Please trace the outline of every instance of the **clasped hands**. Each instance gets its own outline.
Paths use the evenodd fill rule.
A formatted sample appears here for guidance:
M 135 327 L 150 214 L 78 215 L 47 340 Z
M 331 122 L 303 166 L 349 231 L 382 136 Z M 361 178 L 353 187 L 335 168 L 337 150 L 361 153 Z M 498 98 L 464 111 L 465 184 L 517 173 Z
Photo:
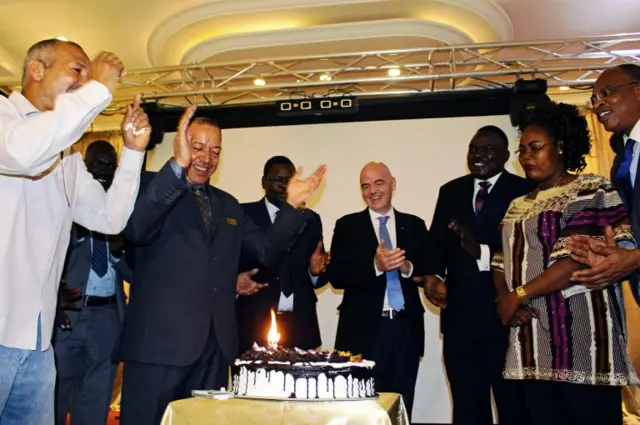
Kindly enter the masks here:
M 374 261 L 377 269 L 382 272 L 386 272 L 394 270 L 399 270 L 402 274 L 407 275 L 411 272 L 411 263 L 406 258 L 405 254 L 406 254 L 405 250 L 398 248 L 389 249 L 385 247 L 385 241 L 381 240 L 376 250 Z

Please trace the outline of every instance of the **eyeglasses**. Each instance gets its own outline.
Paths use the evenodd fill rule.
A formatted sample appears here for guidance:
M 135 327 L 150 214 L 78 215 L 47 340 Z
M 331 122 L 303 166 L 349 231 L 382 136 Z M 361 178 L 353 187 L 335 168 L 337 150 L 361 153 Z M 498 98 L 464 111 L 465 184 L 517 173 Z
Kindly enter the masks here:
M 528 152 L 532 153 L 533 154 L 541 150 L 546 146 L 548 145 L 548 143 L 544 143 L 544 144 L 537 145 L 526 147 L 528 146 L 520 146 L 514 153 L 514 154 L 519 156 L 524 155 Z
M 617 93 L 620 89 L 630 85 L 634 85 L 639 83 L 639 81 L 632 81 L 627 83 L 611 87 L 606 87 L 591 96 L 589 100 L 589 107 L 594 108 L 596 103 L 599 101 L 609 97 Z

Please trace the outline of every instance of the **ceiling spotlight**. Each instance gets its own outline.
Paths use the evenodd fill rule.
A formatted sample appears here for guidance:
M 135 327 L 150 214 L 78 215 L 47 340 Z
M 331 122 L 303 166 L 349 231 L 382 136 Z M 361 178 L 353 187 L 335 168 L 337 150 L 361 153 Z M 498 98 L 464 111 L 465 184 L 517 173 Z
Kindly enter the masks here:
M 67 42 L 69 41 L 68 38 L 67 38 L 63 36 L 58 36 L 57 35 L 56 40 Z
M 267 83 L 266 82 L 265 80 L 261 78 L 258 78 L 254 80 L 254 85 L 259 86 L 263 86 Z
M 388 75 L 391 77 L 396 77 L 400 76 L 401 72 L 400 68 L 398 67 L 393 67 L 388 70 Z
M 571 90 L 570 89 L 570 87 L 568 86 L 560 86 L 559 89 L 563 91 Z
M 321 81 L 331 81 L 332 79 L 332 77 L 328 74 L 324 73 L 326 74 L 321 74 L 319 78 L 320 78 Z

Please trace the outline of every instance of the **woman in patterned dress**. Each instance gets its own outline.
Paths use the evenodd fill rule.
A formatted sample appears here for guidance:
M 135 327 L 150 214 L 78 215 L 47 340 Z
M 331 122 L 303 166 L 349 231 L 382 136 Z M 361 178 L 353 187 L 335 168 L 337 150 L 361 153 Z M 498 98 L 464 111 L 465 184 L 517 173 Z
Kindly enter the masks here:
M 626 210 L 617 191 L 607 179 L 593 174 L 576 174 L 584 169 L 591 144 L 586 120 L 573 105 L 553 103 L 533 112 L 532 118 L 520 128 L 521 138 L 518 151 L 519 161 L 529 178 L 538 184 L 537 190 L 513 201 L 502 223 L 502 252 L 497 252 L 492 262 L 498 294 L 497 309 L 501 322 L 506 326 L 511 326 L 509 347 L 503 374 L 506 379 L 523 380 L 529 412 L 533 425 L 622 425 L 621 386 L 637 383 L 637 379 L 626 350 L 625 312 L 620 284 L 601 290 L 588 290 L 569 281 L 573 272 L 583 267 L 571 259 L 566 243 L 574 234 L 603 238 L 603 229 L 609 224 L 613 229 L 615 239 L 620 246 L 635 247 Z

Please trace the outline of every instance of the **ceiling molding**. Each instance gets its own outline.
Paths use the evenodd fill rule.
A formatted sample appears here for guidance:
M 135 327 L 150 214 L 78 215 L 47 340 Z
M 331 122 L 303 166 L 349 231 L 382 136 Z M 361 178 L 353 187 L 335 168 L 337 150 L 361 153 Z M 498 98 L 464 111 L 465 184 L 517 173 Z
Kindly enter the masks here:
M 171 37 L 182 29 L 201 21 L 217 17 L 278 10 L 282 10 L 351 4 L 384 2 L 389 0 L 215 0 L 215 1 L 189 8 L 168 18 L 155 28 L 149 38 L 147 46 L 147 54 L 152 65 L 157 66 L 161 64 L 163 55 L 163 47 Z
M 437 1 L 466 9 L 471 12 L 483 18 L 495 31 L 497 38 L 495 41 L 513 41 L 514 29 L 513 24 L 506 11 L 497 4 L 489 0 L 437 0 Z
M 386 37 L 420 37 L 439 41 L 445 44 L 467 44 L 472 42 L 471 37 L 456 28 L 435 22 L 416 19 L 396 19 L 381 21 L 370 21 L 340 24 L 336 24 L 271 31 L 237 34 L 213 38 L 200 43 L 187 51 L 181 60 L 181 64 L 197 63 L 218 54 L 229 51 L 263 47 L 300 45 L 335 41 L 340 40 L 351 40 Z

